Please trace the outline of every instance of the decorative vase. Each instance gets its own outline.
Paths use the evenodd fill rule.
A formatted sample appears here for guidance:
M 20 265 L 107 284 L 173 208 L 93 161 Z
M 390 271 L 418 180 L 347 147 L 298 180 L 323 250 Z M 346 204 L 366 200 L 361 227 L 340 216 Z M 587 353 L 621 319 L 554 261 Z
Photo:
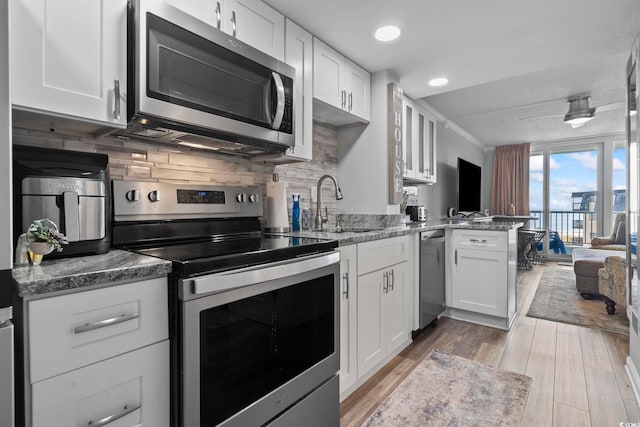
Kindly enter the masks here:
M 41 262 L 44 255 L 51 253 L 54 249 L 54 245 L 48 242 L 29 242 L 28 246 L 30 258 L 33 265 L 39 265 Z

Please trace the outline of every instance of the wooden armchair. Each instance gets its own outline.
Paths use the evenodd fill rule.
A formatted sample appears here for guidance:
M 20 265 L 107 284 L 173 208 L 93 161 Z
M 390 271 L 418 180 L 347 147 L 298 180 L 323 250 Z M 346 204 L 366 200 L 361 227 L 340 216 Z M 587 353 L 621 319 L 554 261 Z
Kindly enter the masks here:
M 626 308 L 626 262 L 625 258 L 617 256 L 610 256 L 605 258 L 604 263 L 604 267 L 598 270 L 598 280 L 599 294 L 601 294 L 606 305 L 607 313 L 611 315 L 615 314 L 615 305 L 619 304 Z

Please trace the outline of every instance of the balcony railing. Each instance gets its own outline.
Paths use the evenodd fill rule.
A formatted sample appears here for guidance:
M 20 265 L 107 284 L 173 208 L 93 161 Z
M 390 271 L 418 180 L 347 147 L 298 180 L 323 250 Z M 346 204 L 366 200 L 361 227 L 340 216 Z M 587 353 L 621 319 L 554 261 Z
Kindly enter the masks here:
M 567 248 L 567 253 L 571 254 L 571 249 L 575 247 L 590 246 L 592 237 L 607 235 L 610 233 L 611 227 L 606 227 L 604 232 L 599 231 L 597 227 L 597 212 L 593 211 L 549 211 L 549 222 L 547 230 L 557 232 L 560 238 Z M 529 228 L 535 229 L 539 229 L 543 228 L 542 215 L 542 211 L 531 211 L 531 215 L 538 218 L 529 222 Z M 635 232 L 635 226 L 637 219 L 637 214 L 633 212 L 631 221 L 632 227 L 631 232 Z M 614 215 L 619 212 L 614 212 Z
M 579 246 L 590 245 L 591 239 L 596 236 L 601 235 L 597 228 L 597 213 L 594 211 L 549 211 L 549 223 L 547 229 L 551 231 L 556 231 L 561 239 L 566 245 L 573 246 Z M 543 228 L 542 211 L 531 211 L 531 216 L 537 217 L 537 220 L 531 220 L 529 224 L 529 228 Z

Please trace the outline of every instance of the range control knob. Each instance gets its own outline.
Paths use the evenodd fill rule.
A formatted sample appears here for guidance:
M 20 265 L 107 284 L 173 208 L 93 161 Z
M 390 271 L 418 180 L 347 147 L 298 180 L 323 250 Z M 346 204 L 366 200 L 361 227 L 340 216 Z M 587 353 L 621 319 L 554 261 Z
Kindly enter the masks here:
M 125 197 L 127 200 L 132 202 L 134 201 L 138 201 L 140 198 L 140 191 L 138 190 L 130 190 L 126 192 Z
M 250 194 L 249 197 L 249 202 L 252 203 L 256 203 L 258 200 L 258 195 L 256 194 Z
M 156 190 L 155 190 L 148 193 L 148 199 L 152 202 L 156 202 L 160 200 L 160 191 Z
M 247 195 L 243 193 L 238 193 L 236 196 L 236 200 L 241 203 L 247 202 L 246 201 L 247 199 Z

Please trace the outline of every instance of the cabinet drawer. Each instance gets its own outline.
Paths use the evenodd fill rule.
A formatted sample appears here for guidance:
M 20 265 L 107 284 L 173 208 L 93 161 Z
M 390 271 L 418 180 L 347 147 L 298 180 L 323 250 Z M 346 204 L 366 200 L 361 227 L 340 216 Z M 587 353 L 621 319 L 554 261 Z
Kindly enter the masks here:
M 69 426 L 90 426 L 110 416 L 115 417 L 109 426 L 169 426 L 169 341 L 165 341 L 150 346 L 33 384 L 32 389 L 32 427 Z
M 167 279 L 166 277 L 70 294 L 28 302 L 29 342 L 29 370 L 31 383 L 130 351 L 168 338 L 168 312 Z
M 396 264 L 409 260 L 410 242 L 409 236 L 396 237 L 367 242 L 358 244 L 357 253 L 357 260 L 358 276 Z
M 455 248 L 465 248 L 486 249 L 496 251 L 506 252 L 508 248 L 508 232 L 475 230 L 454 230 L 452 237 L 452 246 Z

